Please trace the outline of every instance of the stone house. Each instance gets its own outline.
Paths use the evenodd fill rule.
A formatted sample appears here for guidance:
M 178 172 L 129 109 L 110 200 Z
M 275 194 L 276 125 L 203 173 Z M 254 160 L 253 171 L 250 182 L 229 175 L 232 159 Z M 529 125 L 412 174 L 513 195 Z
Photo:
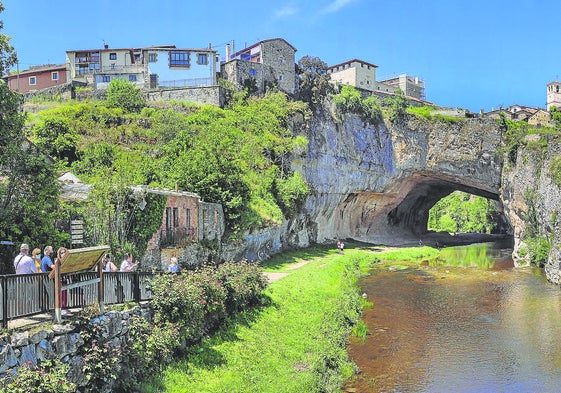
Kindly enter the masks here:
M 420 80 L 418 76 L 413 76 L 405 74 L 400 74 L 398 76 L 380 81 L 381 85 L 386 85 L 394 88 L 395 90 L 399 89 L 403 92 L 405 96 L 413 98 L 420 100 L 425 100 L 425 85 L 424 81 Z
M 353 59 L 348 61 L 331 66 L 327 70 L 328 73 L 332 82 L 348 85 L 365 90 L 373 92 L 377 91 L 393 93 L 397 90 L 389 85 L 384 85 L 376 81 L 376 69 L 379 66 L 357 59 Z
M 5 76 L 3 78 L 6 82 L 10 90 L 19 92 L 23 94 L 31 91 L 43 89 L 55 86 L 63 85 L 67 83 L 67 73 L 65 64 L 55 65 L 49 64 L 51 65 L 44 65 L 31 67 L 27 70 L 17 73 Z
M 234 53 L 230 55 L 230 48 L 229 43 L 226 48 L 226 61 L 221 66 L 221 74 L 223 78 L 239 86 L 244 86 L 250 81 L 254 82 L 258 93 L 263 93 L 268 85 L 276 85 L 280 90 L 293 95 L 296 91 L 296 78 L 295 55 L 297 49 L 285 40 L 281 38 L 274 38 L 261 41 Z

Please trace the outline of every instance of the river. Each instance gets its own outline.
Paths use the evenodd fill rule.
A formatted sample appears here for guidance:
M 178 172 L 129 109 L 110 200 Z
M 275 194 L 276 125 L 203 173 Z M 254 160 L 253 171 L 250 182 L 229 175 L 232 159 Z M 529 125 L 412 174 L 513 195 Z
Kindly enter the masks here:
M 548 282 L 538 268 L 514 268 L 509 257 L 509 250 L 489 244 L 444 248 L 438 261 L 422 261 L 418 267 L 408 268 L 399 265 L 377 270 L 361 281 L 361 289 L 373 306 L 364 310 L 364 320 L 370 333 L 364 339 L 352 339 L 349 348 L 349 356 L 362 370 L 343 390 L 349 392 L 445 392 L 449 393 L 472 392 L 561 392 L 561 290 Z

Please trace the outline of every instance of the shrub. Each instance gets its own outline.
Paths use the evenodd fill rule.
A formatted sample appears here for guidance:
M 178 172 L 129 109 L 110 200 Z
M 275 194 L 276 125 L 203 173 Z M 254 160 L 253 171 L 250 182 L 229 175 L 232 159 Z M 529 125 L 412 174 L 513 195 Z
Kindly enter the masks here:
M 227 312 L 232 313 L 241 310 L 249 306 L 258 304 L 261 299 L 261 292 L 267 285 L 267 280 L 259 267 L 244 260 L 237 262 L 228 262 L 221 264 L 218 268 L 219 274 L 224 285 L 228 292 L 226 302 Z
M 332 100 L 339 112 L 348 112 L 360 115 L 363 120 L 375 125 L 380 123 L 383 119 L 383 117 L 380 104 L 378 100 L 375 96 L 370 96 L 364 99 L 362 98 L 362 94 L 355 87 L 348 85 L 344 85 L 341 89 L 340 93 L 333 96 Z
M 550 175 L 553 181 L 557 186 L 561 187 L 561 155 L 559 155 L 554 157 L 551 161 L 550 166 Z
M 0 391 L 7 393 L 32 393 L 36 392 L 55 393 L 72 392 L 76 391 L 76 385 L 68 380 L 66 376 L 69 368 L 69 364 L 59 363 L 55 365 L 50 361 L 45 361 L 38 367 L 32 367 L 29 365 L 25 365 L 19 368 L 17 374 L 11 375 L 0 380 Z
M 146 103 L 139 89 L 130 82 L 122 79 L 113 79 L 110 83 L 108 89 L 107 89 L 106 104 L 109 108 L 121 108 L 127 112 L 140 112 L 142 108 L 146 105 Z

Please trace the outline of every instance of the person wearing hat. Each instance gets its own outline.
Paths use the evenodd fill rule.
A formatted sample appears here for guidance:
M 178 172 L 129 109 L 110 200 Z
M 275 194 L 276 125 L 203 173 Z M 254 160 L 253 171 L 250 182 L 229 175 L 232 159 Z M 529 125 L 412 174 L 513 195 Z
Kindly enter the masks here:
M 29 245 L 23 242 L 20 247 L 20 254 L 14 258 L 14 267 L 16 271 L 16 274 L 29 274 L 36 273 L 37 271 L 35 264 L 32 258 L 28 255 L 29 251 Z

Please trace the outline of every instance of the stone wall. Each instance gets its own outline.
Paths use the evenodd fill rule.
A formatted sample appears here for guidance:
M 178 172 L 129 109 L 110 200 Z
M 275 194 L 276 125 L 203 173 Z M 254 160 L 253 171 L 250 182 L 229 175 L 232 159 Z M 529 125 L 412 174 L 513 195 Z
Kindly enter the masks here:
M 162 101 L 168 101 L 172 100 L 214 105 L 222 107 L 224 103 L 224 95 L 219 86 L 211 86 L 207 87 L 191 87 L 168 89 L 149 90 L 146 94 L 147 102 Z
M 55 359 L 71 365 L 68 374 L 68 378 L 82 388 L 86 387 L 88 382 L 82 371 L 84 360 L 79 354 L 84 342 L 79 331 L 71 322 L 63 325 L 54 325 L 50 327 L 38 328 L 27 330 L 14 331 L 0 336 L 0 378 L 15 371 L 24 364 L 35 366 L 48 359 Z M 91 324 L 99 324 L 102 328 L 103 339 L 109 342 L 111 346 L 126 346 L 128 335 L 128 322 L 132 315 L 140 316 L 151 322 L 152 313 L 148 306 L 142 305 L 132 310 L 116 312 L 109 312 L 91 320 Z M 106 391 L 111 391 L 110 384 Z

